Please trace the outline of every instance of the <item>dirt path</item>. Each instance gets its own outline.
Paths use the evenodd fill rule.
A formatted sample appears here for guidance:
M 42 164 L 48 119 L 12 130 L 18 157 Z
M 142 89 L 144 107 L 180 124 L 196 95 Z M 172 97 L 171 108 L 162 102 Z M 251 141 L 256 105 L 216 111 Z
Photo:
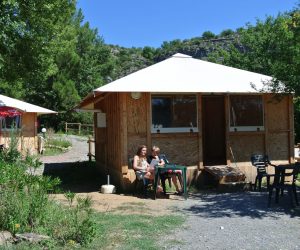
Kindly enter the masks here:
M 76 162 L 87 161 L 88 159 L 88 155 L 87 157 L 88 151 L 88 147 L 87 138 L 73 135 L 67 135 L 62 137 L 62 138 L 71 142 L 72 146 L 71 150 L 68 151 L 62 154 L 53 156 L 43 156 L 39 159 L 44 163 L 57 163 Z
M 99 178 L 99 183 L 78 183 L 71 191 L 77 193 L 77 196 L 87 196 L 91 197 L 93 204 L 93 208 L 97 211 L 104 212 L 104 211 L 128 213 L 138 213 L 155 215 L 159 215 L 168 213 L 176 207 L 176 203 L 184 201 L 183 197 L 174 195 L 169 195 L 160 199 L 155 200 L 149 199 L 144 199 L 130 195 L 120 194 L 103 194 L 99 192 L 101 185 L 105 184 L 107 183 L 100 183 L 102 178 Z M 87 138 L 76 136 L 65 136 L 64 138 L 72 143 L 72 147 L 68 152 L 54 156 L 43 156 L 39 159 L 44 163 L 44 167 L 38 171 L 41 173 L 50 173 L 55 176 L 55 172 L 60 172 L 64 170 L 71 173 L 73 165 L 69 163 L 80 162 L 84 162 L 88 161 L 87 155 L 88 151 Z M 67 202 L 63 194 L 58 194 L 52 197 L 63 203 Z

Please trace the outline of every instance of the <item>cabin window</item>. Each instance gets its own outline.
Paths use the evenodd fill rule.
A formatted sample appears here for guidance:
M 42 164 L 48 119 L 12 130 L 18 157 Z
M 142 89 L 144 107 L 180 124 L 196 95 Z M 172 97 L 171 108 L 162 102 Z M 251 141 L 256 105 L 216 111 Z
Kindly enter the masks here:
M 0 117 L 1 125 L 1 129 L 4 130 L 20 129 L 21 127 L 21 116 L 19 115 L 12 117 Z
M 264 130 L 263 113 L 263 103 L 262 96 L 254 95 L 237 95 L 235 96 L 230 96 L 230 131 L 259 131 Z
M 151 132 L 154 133 L 184 132 L 198 132 L 197 121 L 197 99 L 196 95 L 152 95 L 151 101 L 152 107 L 152 121 Z

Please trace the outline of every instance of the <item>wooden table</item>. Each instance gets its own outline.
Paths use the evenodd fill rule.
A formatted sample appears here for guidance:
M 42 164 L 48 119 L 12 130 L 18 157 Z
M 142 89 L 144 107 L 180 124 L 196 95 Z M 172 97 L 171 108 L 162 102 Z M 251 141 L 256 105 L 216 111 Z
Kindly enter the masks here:
M 174 173 L 175 171 L 176 170 L 180 170 L 182 171 L 183 183 L 183 188 L 184 198 L 187 199 L 187 192 L 186 169 L 188 169 L 184 166 L 173 164 L 166 164 L 163 166 L 156 166 L 155 169 L 154 189 L 154 199 L 156 199 L 157 187 L 159 182 L 160 176 L 160 174 L 166 172 L 164 171 L 172 170 Z

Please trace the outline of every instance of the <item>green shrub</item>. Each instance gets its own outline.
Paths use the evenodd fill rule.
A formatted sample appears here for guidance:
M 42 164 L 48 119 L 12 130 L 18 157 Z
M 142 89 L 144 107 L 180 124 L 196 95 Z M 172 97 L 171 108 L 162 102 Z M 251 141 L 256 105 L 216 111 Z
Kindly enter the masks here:
M 46 146 L 49 145 L 60 147 L 64 148 L 68 148 L 68 147 L 72 146 L 71 142 L 70 142 L 66 140 L 64 140 L 60 138 L 61 139 L 47 139 L 46 144 Z
M 41 166 L 41 162 L 36 158 L 32 156 L 21 157 L 21 155 L 16 149 L 16 147 L 9 147 L 9 149 L 5 150 L 0 153 L 0 230 L 7 230 L 13 233 L 26 232 L 44 233 L 52 237 L 48 244 L 56 244 L 63 245 L 72 243 L 77 244 L 87 244 L 92 240 L 95 235 L 95 226 L 93 222 L 90 218 L 92 212 L 91 207 L 91 198 L 80 198 L 76 199 L 76 206 L 72 205 L 75 195 L 69 192 L 65 195 L 69 198 L 69 206 L 65 206 L 56 203 L 49 198 L 49 193 L 54 193 L 60 183 L 59 178 L 52 178 L 48 176 L 42 176 L 34 175 L 36 169 Z

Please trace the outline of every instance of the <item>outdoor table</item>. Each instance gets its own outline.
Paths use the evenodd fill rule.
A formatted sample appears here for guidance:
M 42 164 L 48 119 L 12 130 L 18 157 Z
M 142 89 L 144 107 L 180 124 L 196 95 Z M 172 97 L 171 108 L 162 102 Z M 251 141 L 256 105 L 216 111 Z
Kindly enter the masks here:
M 275 187 L 276 191 L 275 199 L 275 203 L 278 203 L 279 201 L 279 193 L 280 189 L 279 187 L 283 186 L 285 182 L 285 177 L 288 177 L 293 175 L 292 171 L 294 170 L 294 164 L 286 164 L 282 165 L 271 165 L 274 167 L 275 171 L 274 181 L 270 188 L 271 188 Z M 286 170 L 292 170 L 290 173 L 286 173 Z M 283 195 L 283 189 L 281 189 L 281 195 Z
M 173 164 L 166 164 L 163 166 L 158 166 L 158 164 L 155 168 L 155 172 L 154 187 L 154 199 L 156 199 L 157 187 L 159 182 L 160 174 L 166 171 L 170 170 L 174 171 L 176 170 L 180 170 L 182 171 L 183 183 L 183 191 L 185 199 L 187 199 L 187 192 L 186 175 L 186 167 L 184 166 Z

